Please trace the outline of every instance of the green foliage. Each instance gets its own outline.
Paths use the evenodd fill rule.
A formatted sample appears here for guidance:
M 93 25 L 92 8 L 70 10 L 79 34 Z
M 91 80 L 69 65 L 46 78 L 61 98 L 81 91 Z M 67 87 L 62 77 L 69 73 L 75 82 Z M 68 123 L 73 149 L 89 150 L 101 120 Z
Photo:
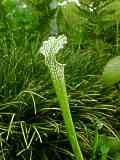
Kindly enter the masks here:
M 4 8 L 6 13 L 6 17 L 8 22 L 8 26 L 10 30 L 11 26 L 13 30 L 21 30 L 24 26 L 25 30 L 31 29 L 34 30 L 38 24 L 38 19 L 37 15 L 38 16 L 34 10 L 33 10 L 32 6 L 28 5 L 22 1 L 13 0 L 9 0 L 7 1 L 3 1 L 3 4 L 2 4 Z
M 95 140 L 94 144 L 95 142 L 93 149 L 93 153 L 94 153 L 93 155 L 93 159 L 96 159 L 97 158 L 94 152 L 96 152 L 96 151 L 99 152 L 100 150 L 101 156 L 101 160 L 107 160 L 109 156 L 107 155 L 110 155 L 114 160 L 114 157 L 118 158 L 119 157 L 119 153 L 118 155 L 119 151 L 120 141 L 115 137 L 108 136 L 104 135 L 100 135 L 97 131 Z
M 119 82 L 120 80 L 120 56 L 118 56 L 109 61 L 107 65 L 105 66 L 103 74 L 103 78 L 104 80 L 107 85 L 112 85 Z
M 65 64 L 65 74 L 66 84 L 71 113 L 79 143 L 83 152 L 84 159 L 89 160 L 94 157 L 99 160 L 104 156 L 103 152 L 106 148 L 106 155 L 107 159 L 119 160 L 120 155 L 119 146 L 120 118 L 119 119 L 120 111 L 119 83 L 108 88 L 103 82 L 102 72 L 108 60 L 120 54 L 119 39 L 119 0 L 80 0 L 80 7 L 73 4 L 69 4 L 66 8 L 59 7 L 53 10 L 50 6 L 51 0 L 15 0 L 1 0 L 0 3 L 0 159 L 7 160 L 32 160 L 43 159 L 58 160 L 70 160 L 74 159 L 71 147 L 67 138 L 67 133 L 53 87 L 49 77 L 48 71 L 44 64 L 44 58 L 39 53 L 39 49 L 43 40 L 47 39 L 49 35 L 54 35 L 64 33 L 68 38 L 68 43 L 62 53 L 57 56 L 58 61 Z M 24 3 L 28 6 L 25 8 L 19 7 Z M 115 77 L 119 74 L 115 71 Z M 110 147 L 108 153 L 108 145 Z

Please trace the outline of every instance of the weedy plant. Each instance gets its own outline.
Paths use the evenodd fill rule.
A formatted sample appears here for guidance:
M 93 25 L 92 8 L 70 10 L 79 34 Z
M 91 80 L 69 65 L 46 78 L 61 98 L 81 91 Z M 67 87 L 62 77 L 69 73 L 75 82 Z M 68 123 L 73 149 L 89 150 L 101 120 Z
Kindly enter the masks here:
M 41 46 L 40 51 L 45 57 L 45 62 L 49 69 L 51 77 L 58 99 L 61 109 L 65 124 L 66 128 L 67 128 L 69 140 L 71 144 L 73 151 L 75 155 L 76 160 L 83 160 L 83 156 L 78 142 L 74 126 L 72 118 L 70 111 L 69 104 L 67 97 L 66 86 L 65 87 L 64 74 L 64 64 L 58 63 L 56 60 L 56 55 L 60 49 L 62 49 L 67 42 L 67 38 L 63 35 L 61 35 L 57 38 L 56 38 L 53 36 L 49 37 L 48 41 L 44 41 L 42 47 Z

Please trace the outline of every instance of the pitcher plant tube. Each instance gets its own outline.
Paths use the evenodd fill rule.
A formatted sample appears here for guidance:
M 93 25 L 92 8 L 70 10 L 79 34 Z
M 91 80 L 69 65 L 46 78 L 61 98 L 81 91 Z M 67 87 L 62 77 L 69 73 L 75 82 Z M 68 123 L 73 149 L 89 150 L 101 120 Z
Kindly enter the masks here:
M 43 42 L 43 44 L 40 49 L 40 53 L 42 53 L 45 57 L 45 63 L 48 67 L 51 77 L 53 84 L 53 85 L 55 89 L 59 104 L 61 108 L 62 114 L 64 121 L 66 129 L 67 129 L 68 135 L 69 140 L 73 150 L 74 155 L 76 160 L 83 160 L 83 156 L 78 142 L 76 133 L 72 118 L 70 110 L 69 103 L 68 101 L 66 88 L 64 78 L 64 64 L 58 63 L 56 59 L 56 55 L 59 51 L 60 49 L 64 48 L 64 46 L 67 42 L 67 37 L 63 35 L 61 35 L 57 37 L 57 38 L 53 36 L 49 37 L 48 40 Z

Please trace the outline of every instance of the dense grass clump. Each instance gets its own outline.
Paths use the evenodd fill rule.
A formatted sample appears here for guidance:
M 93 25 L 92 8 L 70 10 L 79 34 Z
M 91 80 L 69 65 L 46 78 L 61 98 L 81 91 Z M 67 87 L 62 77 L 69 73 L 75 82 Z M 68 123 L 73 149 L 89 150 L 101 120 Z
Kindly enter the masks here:
M 99 2 L 97 1 L 86 2 L 81 0 L 81 6 L 79 7 L 73 4 L 69 5 L 69 9 L 58 7 L 59 8 L 50 7 L 50 1 L 42 1 L 40 2 L 27 0 L 29 1 L 20 1 L 29 6 L 29 9 L 24 12 L 25 16 L 28 11 L 30 13 L 23 18 L 23 14 L 24 10 L 20 10 L 19 3 L 7 7 L 5 1 L 0 1 L 0 77 L 0 159 L 7 160 L 39 160 L 71 160 L 75 158 L 70 144 L 67 138 L 67 132 L 63 119 L 62 114 L 52 83 L 48 69 L 44 63 L 44 57 L 39 51 L 42 41 L 47 39 L 51 34 L 55 35 L 63 33 L 68 37 L 68 43 L 64 49 L 60 51 L 62 53 L 57 55 L 57 61 L 61 63 L 65 63 L 65 80 L 68 95 L 68 99 L 73 120 L 79 144 L 85 160 L 107 160 L 117 160 L 120 156 L 120 134 L 120 120 L 119 116 L 120 110 L 119 82 L 112 86 L 106 86 L 103 80 L 102 73 L 105 65 L 109 59 L 119 54 L 119 9 L 116 10 L 116 6 L 120 6 L 118 0 L 111 1 L 109 0 Z M 37 18 L 29 19 L 36 14 Z M 72 12 L 74 16 L 69 20 Z M 19 8 L 19 13 L 18 15 L 17 8 Z M 71 23 L 73 18 L 74 24 Z M 12 0 L 8 2 L 12 4 Z M 14 6 L 16 10 L 14 11 Z

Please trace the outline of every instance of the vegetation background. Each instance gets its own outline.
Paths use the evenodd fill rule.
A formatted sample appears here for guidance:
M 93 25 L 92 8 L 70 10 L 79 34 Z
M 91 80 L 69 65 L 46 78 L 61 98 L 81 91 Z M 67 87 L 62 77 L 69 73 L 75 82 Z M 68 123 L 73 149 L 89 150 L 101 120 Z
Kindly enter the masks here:
M 120 0 L 81 0 L 78 7 L 74 1 L 64 6 L 57 6 L 57 2 L 62 3 L 62 1 L 52 0 L 1 0 L 0 3 L 0 160 L 73 160 L 74 156 L 66 136 L 66 131 L 61 113 L 47 68 L 44 63 L 44 57 L 40 54 L 39 49 L 42 44 L 42 41 L 46 40 L 49 36 L 56 36 L 60 34 L 65 34 L 68 38 L 68 43 L 58 56 L 58 61 L 66 64 L 65 69 L 65 77 L 71 111 L 80 145 L 82 149 L 85 160 L 120 160 L 120 154 L 120 85 L 118 83 L 111 87 L 106 86 L 103 81 L 102 74 L 105 65 L 110 58 L 120 55 L 120 7 Z

